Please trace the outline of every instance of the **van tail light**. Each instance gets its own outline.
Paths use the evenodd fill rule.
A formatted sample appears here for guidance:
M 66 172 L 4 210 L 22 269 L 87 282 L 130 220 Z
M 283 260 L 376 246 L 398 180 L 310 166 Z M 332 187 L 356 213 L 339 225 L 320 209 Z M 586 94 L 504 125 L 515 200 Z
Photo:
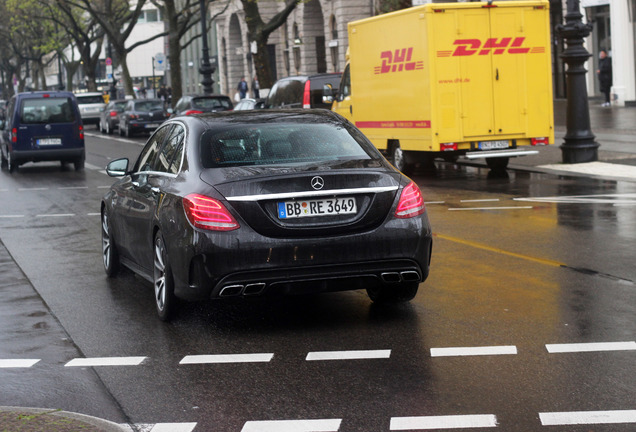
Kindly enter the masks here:
M 549 145 L 549 141 L 548 137 L 539 137 L 537 138 L 532 138 L 531 141 L 531 145 L 535 146 L 538 145 Z
M 440 146 L 440 150 L 443 151 L 454 151 L 458 150 L 458 146 L 457 143 L 441 143 Z
M 425 204 L 420 190 L 414 182 L 410 182 L 402 191 L 395 214 L 396 218 L 412 218 L 425 212 Z
M 11 142 L 13 143 L 17 143 L 17 128 L 13 128 L 11 132 Z
M 197 110 L 188 110 L 185 112 L 185 116 L 186 115 L 203 114 L 203 111 Z
M 240 228 L 239 224 L 224 205 L 220 201 L 203 195 L 195 194 L 190 194 L 183 198 L 183 204 L 186 216 L 192 225 L 196 228 L 218 231 L 230 231 Z
M 310 93 L 310 80 L 307 80 L 305 84 L 303 98 L 303 108 L 307 109 L 311 108 Z
M 84 129 L 82 125 L 80 125 L 79 128 L 79 138 L 83 140 L 84 138 Z

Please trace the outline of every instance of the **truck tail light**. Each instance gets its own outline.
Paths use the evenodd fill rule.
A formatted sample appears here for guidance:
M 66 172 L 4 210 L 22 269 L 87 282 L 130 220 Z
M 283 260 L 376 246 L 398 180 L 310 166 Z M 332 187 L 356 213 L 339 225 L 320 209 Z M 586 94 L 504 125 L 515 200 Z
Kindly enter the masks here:
M 441 143 L 440 146 L 440 150 L 443 151 L 454 151 L 458 150 L 458 146 L 457 143 Z
M 311 108 L 310 93 L 310 80 L 307 80 L 305 84 L 303 98 L 303 108 L 307 109 Z
M 420 190 L 414 182 L 410 182 L 402 191 L 395 214 L 396 218 L 411 218 L 424 213 L 425 209 L 424 201 Z
M 531 141 L 531 145 L 535 146 L 538 145 L 549 145 L 549 141 L 548 137 L 539 137 L 537 138 L 532 138 Z
M 13 143 L 17 143 L 17 128 L 13 128 L 11 132 L 11 142 Z
M 207 230 L 222 231 L 230 231 L 240 228 L 239 224 L 224 205 L 220 201 L 203 195 L 195 194 L 190 194 L 183 198 L 183 204 L 185 212 L 187 218 L 194 227 Z
M 197 110 L 187 110 L 185 113 L 185 115 L 203 114 L 203 111 Z

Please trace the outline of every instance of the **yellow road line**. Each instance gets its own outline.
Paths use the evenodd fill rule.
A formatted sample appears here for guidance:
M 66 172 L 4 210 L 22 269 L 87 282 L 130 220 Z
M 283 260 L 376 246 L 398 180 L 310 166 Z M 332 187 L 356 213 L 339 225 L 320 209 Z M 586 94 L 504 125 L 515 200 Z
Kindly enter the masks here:
M 560 262 L 547 259 L 533 257 L 531 256 L 520 254 L 489 246 L 441 234 L 437 233 L 433 233 L 433 236 L 439 238 L 457 243 L 462 244 L 476 248 L 493 252 L 530 261 L 555 267 L 567 267 L 567 265 Z

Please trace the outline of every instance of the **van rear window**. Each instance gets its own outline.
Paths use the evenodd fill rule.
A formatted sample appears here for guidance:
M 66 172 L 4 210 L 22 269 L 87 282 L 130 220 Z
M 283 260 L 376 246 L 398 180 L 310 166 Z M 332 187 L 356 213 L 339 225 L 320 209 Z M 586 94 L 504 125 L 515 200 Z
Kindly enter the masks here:
M 36 99 L 23 99 L 20 111 L 20 122 L 23 124 L 68 123 L 76 121 L 75 114 L 73 109 L 72 101 L 68 98 L 38 98 Z
M 104 100 L 102 96 L 100 95 L 85 96 L 77 95 L 76 98 L 78 102 L 78 104 L 82 105 L 83 104 L 103 104 Z

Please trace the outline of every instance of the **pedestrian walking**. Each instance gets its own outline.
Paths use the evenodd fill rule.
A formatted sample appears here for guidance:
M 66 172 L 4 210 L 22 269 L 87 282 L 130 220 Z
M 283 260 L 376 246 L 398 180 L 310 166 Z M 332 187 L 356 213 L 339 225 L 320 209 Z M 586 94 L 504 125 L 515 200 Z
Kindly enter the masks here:
M 608 107 L 611 105 L 610 100 L 610 93 L 612 85 L 612 65 L 611 58 L 607 54 L 606 50 L 601 50 L 599 56 L 599 67 L 597 73 L 599 79 L 601 92 L 604 94 L 604 101 L 602 105 L 604 107 Z
M 242 77 L 237 87 L 237 91 L 239 92 L 240 99 L 245 99 L 248 91 L 248 85 L 245 79 L 245 77 Z
M 254 77 L 252 84 L 252 91 L 255 99 L 261 98 L 260 97 L 260 88 L 258 78 L 259 77 L 255 76 Z

